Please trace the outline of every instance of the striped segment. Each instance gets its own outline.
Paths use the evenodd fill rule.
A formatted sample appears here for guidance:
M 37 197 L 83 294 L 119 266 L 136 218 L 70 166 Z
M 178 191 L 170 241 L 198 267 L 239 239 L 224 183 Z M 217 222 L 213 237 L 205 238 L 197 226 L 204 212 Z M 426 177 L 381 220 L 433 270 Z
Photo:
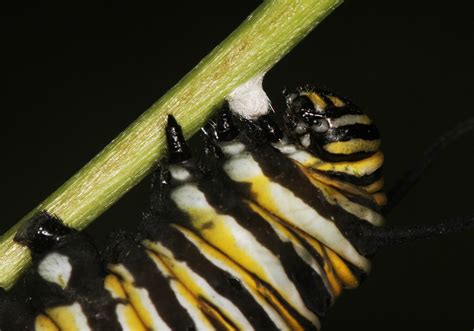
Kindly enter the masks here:
M 74 233 L 58 243 L 54 249 L 45 253 L 41 256 L 35 255 L 35 272 L 28 283 L 28 292 L 35 307 L 40 310 L 36 312 L 35 325 L 35 330 L 119 330 L 123 329 L 115 315 L 115 310 L 119 301 L 112 297 L 108 290 L 104 288 L 103 267 L 102 260 L 93 244 L 81 234 Z
M 169 267 L 175 278 L 181 282 L 198 300 L 202 310 L 212 315 L 222 323 L 225 329 L 260 330 L 310 330 L 316 327 L 300 316 L 275 291 L 272 287 L 266 284 L 240 266 L 217 249 L 205 241 L 194 232 L 179 225 L 160 228 L 153 240 L 147 240 L 142 243 Z
M 205 240 L 222 251 L 232 259 L 254 274 L 260 279 L 269 284 L 300 314 L 310 321 L 316 324 L 318 319 L 306 306 L 295 284 L 289 277 L 282 263 L 283 259 L 273 253 L 271 249 L 257 240 L 252 231 L 241 224 L 239 220 L 229 215 L 220 213 L 208 203 L 205 195 L 194 185 L 186 184 L 181 187 L 176 188 L 171 195 L 177 206 L 188 215 L 192 227 Z
M 382 191 L 383 187 L 383 181 L 380 170 L 383 163 L 383 155 L 380 149 L 380 136 L 377 129 L 367 115 L 363 114 L 361 110 L 349 101 L 329 92 L 311 89 L 302 89 L 289 108 L 289 112 L 298 118 L 304 112 L 307 119 L 312 117 L 307 115 L 313 113 L 323 117 L 328 123 L 328 131 L 316 132 L 310 129 L 310 123 L 303 125 L 306 129 L 295 132 L 297 137 L 295 141 L 299 148 L 306 151 L 309 155 L 304 156 L 305 161 L 304 165 L 321 172 L 334 179 L 356 185 L 372 195 L 375 202 L 380 205 L 384 205 L 385 197 Z M 301 159 L 302 155 L 293 155 Z M 277 146 L 280 150 L 283 146 Z
M 268 315 L 275 323 L 278 329 L 285 330 L 312 330 L 319 327 L 319 321 L 315 325 L 303 318 L 279 296 L 277 292 L 273 289 L 233 261 L 217 249 L 207 243 L 194 233 L 182 227 L 176 227 L 186 236 L 212 264 L 232 275 L 235 279 L 239 279 L 242 285 L 251 293 Z M 274 314 L 275 310 L 279 314 Z
M 104 287 L 111 295 L 115 299 L 117 299 L 121 302 L 117 304 L 115 311 L 117 318 L 123 330 L 129 331 L 136 330 L 147 330 L 143 322 L 138 315 L 137 311 L 135 309 L 132 305 L 126 292 L 120 281 L 119 277 L 113 274 L 110 274 L 105 277 L 104 282 Z
M 147 329 L 158 330 L 166 330 L 196 328 L 201 330 L 214 329 L 212 322 L 203 314 L 199 307 L 199 302 L 185 286 L 180 282 L 176 278 L 163 261 L 154 254 L 144 249 L 144 247 L 132 241 L 124 241 L 116 245 L 114 254 L 118 263 L 110 264 L 108 269 L 120 278 L 121 285 L 135 311 Z
M 368 271 L 370 267 L 370 263 L 366 258 L 359 254 L 348 239 L 342 233 L 332 219 L 335 210 L 341 209 L 338 205 L 333 205 L 325 198 L 330 195 L 324 191 L 325 187 L 316 188 L 298 168 L 294 163 L 278 154 L 273 149 L 264 146 L 256 150 L 243 152 L 233 155 L 228 155 L 228 160 L 223 164 L 223 169 L 229 178 L 236 183 L 244 184 L 240 191 L 250 199 L 291 225 L 307 233 L 334 250 L 347 260 L 361 269 Z

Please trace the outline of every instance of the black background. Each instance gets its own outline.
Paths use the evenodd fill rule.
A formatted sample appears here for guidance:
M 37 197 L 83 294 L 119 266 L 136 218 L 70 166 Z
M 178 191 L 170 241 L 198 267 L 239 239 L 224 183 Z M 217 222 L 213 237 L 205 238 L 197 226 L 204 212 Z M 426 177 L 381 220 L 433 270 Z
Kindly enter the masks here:
M 111 1 L 107 3 L 75 4 L 71 2 L 15 5 L 1 8 L 1 96 L 0 100 L 2 136 L 1 143 L 2 208 L 1 233 L 56 189 L 150 105 L 162 95 L 241 22 L 261 2 L 257 1 L 215 2 L 123 2 Z M 439 6 L 433 1 L 412 1 L 348 0 L 268 73 L 264 85 L 276 109 L 283 107 L 281 89 L 309 82 L 318 84 L 348 96 L 366 110 L 378 125 L 383 137 L 386 156 L 385 174 L 387 186 L 393 183 L 439 134 L 471 115 L 473 111 L 473 21 L 467 1 L 452 1 Z M 373 272 L 360 289 L 344 294 L 323 322 L 324 330 L 339 330 L 350 327 L 374 330 L 427 329 L 471 330 L 474 326 L 473 302 L 474 286 L 474 232 L 469 232 L 427 242 L 418 242 L 384 250 L 375 258 Z M 474 157 L 473 134 L 448 150 L 390 217 L 389 223 L 408 224 L 439 221 L 446 217 L 472 214 L 474 210 L 472 195 Z M 144 180 L 88 229 L 100 242 L 113 227 L 133 228 L 147 202 L 148 180 Z

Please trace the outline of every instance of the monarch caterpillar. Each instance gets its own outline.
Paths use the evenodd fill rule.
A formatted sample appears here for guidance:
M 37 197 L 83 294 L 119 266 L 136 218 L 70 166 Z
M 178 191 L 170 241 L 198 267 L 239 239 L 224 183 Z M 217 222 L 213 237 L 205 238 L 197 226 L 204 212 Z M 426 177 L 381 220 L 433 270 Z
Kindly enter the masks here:
M 386 244 L 473 226 L 472 220 L 421 228 L 402 229 L 382 227 L 384 220 L 382 212 L 386 202 L 380 170 L 383 162 L 379 133 L 369 118 L 348 100 L 332 93 L 307 87 L 287 96 L 287 110 L 274 116 L 265 115 L 253 121 L 237 118 L 224 106 L 215 120 L 202 129 L 202 153 L 191 152 L 175 119 L 170 115 L 167 128 L 168 158 L 154 173 L 150 209 L 146 214 L 137 234 L 116 233 L 102 257 L 86 237 L 62 225 L 60 220 L 46 213 L 39 214 L 17 234 L 16 240 L 32 249 L 35 266 L 26 281 L 26 296 L 15 298 L 5 293 L 0 295 L 0 325 L 6 330 L 70 330 L 227 329 L 260 330 L 265 329 L 300 330 L 320 329 L 320 320 L 344 288 L 356 288 L 370 269 L 369 257 Z

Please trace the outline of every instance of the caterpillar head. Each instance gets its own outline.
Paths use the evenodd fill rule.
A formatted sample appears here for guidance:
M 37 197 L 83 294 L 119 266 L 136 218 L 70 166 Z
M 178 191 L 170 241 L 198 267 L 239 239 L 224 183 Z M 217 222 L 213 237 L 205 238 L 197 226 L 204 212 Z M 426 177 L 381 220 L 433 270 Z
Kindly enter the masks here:
M 377 151 L 380 146 L 380 137 L 377 129 L 368 116 L 363 113 L 359 108 L 348 100 L 332 93 L 311 88 L 301 88 L 296 93 L 286 94 L 287 108 L 285 115 L 285 122 L 290 135 L 297 139 L 298 143 L 315 154 L 321 159 L 329 161 L 342 161 L 360 159 Z

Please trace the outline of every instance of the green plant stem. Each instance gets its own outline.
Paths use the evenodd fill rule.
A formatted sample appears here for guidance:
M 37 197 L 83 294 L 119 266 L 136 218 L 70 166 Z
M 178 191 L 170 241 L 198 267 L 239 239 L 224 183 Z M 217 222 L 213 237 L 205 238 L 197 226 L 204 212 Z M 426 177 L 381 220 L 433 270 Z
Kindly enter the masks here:
M 93 159 L 55 192 L 2 236 L 0 240 L 0 286 L 9 289 L 30 263 L 31 259 L 29 249 L 14 242 L 13 238 L 18 229 L 37 211 L 45 210 L 60 217 L 66 225 L 80 230 L 84 228 L 106 210 L 148 173 L 162 155 L 165 148 L 164 126 L 167 114 L 173 114 L 182 126 L 187 137 L 196 132 L 231 91 L 241 84 L 255 76 L 266 72 L 287 53 L 333 10 L 340 4 L 343 0 L 269 0 L 263 2 L 243 23 L 158 101 L 154 104 Z

